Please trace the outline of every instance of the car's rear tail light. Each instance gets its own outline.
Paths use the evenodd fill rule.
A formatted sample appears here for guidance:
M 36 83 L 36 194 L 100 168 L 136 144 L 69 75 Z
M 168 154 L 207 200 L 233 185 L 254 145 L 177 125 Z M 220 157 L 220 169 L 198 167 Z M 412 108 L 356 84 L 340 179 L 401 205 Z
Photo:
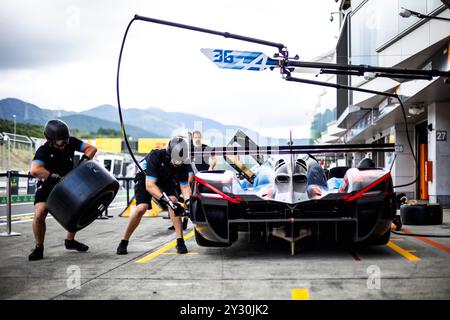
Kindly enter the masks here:
M 223 199 L 236 204 L 241 202 L 242 200 L 240 197 L 236 196 L 232 197 L 227 195 L 218 189 L 200 178 L 196 176 L 195 175 L 195 180 L 196 182 L 201 184 L 205 187 L 216 193 L 218 195 Z M 217 196 L 212 196 L 213 198 L 217 198 Z M 205 196 L 207 195 L 203 194 L 201 195 Z
M 374 196 L 382 194 L 384 192 L 385 196 L 388 192 L 388 185 L 387 181 L 392 178 L 389 171 L 388 173 L 384 175 L 367 186 L 354 194 L 348 194 L 344 196 L 343 197 L 343 198 L 346 202 L 355 200 L 362 197 L 367 196 Z M 382 184 L 383 183 L 384 183 L 384 189 L 382 190 L 371 190 Z

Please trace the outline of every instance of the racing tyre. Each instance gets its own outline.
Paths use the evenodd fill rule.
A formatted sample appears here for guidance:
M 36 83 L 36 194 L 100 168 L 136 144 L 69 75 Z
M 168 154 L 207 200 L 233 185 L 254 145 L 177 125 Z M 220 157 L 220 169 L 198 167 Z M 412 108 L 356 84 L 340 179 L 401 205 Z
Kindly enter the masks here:
M 227 243 L 216 242 L 205 239 L 194 227 L 195 237 L 196 241 L 199 246 L 204 247 L 228 247 L 231 245 Z
M 47 204 L 49 211 L 58 222 L 69 232 L 75 232 L 84 228 L 93 222 L 109 205 L 113 200 L 117 193 L 119 188 L 119 183 L 108 171 L 95 161 L 90 160 L 84 162 L 70 172 L 54 187 L 47 200 Z
M 401 205 L 400 210 L 401 222 L 405 225 L 439 225 L 443 223 L 443 212 L 442 207 L 438 204 L 424 204 L 412 205 L 404 204 L 406 205 Z
M 387 230 L 385 234 L 379 237 L 374 239 L 368 240 L 366 244 L 369 245 L 374 245 L 372 246 L 379 245 L 384 245 L 388 243 L 390 239 L 391 232 L 390 228 L 389 230 Z

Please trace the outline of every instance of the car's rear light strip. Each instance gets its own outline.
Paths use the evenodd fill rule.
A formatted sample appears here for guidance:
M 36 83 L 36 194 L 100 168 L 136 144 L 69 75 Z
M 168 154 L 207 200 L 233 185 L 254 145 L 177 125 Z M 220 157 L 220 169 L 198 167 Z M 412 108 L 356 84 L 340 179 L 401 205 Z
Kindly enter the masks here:
M 371 189 L 377 185 L 391 178 L 390 172 L 387 173 L 367 186 L 354 194 L 348 194 L 343 197 L 343 199 L 347 202 L 352 201 L 356 199 L 361 198 L 366 193 L 370 191 L 370 189 Z
M 224 193 L 218 189 L 200 178 L 196 176 L 195 175 L 195 180 L 196 182 L 201 184 L 214 192 L 222 197 L 223 199 L 235 204 L 240 203 L 240 201 L 241 199 L 237 197 L 235 198 L 229 196 Z M 204 195 L 202 194 L 201 194 L 202 196 Z
M 212 193 L 200 193 L 200 196 L 206 198 L 219 199 L 223 199 L 223 198 L 220 194 Z

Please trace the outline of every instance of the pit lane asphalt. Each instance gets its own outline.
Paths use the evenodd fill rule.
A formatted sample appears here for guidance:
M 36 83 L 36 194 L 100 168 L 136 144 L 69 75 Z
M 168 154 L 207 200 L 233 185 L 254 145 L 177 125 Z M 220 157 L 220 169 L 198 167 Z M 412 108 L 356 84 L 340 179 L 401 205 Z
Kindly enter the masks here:
M 268 243 L 240 234 L 240 239 L 231 248 L 208 248 L 198 247 L 192 234 L 192 223 L 188 226 L 186 243 L 190 253 L 186 255 L 175 255 L 173 231 L 166 230 L 171 221 L 160 218 L 144 218 L 130 242 L 128 255 L 118 256 L 115 251 L 125 229 L 127 218 L 117 217 L 122 209 L 116 208 L 108 212 L 116 217 L 106 220 L 97 220 L 77 235 L 77 239 L 90 245 L 89 251 L 84 253 L 65 250 L 63 243 L 65 232 L 54 219 L 48 219 L 44 261 L 28 262 L 27 257 L 33 246 L 31 222 L 13 224 L 13 231 L 20 232 L 21 236 L 0 239 L 0 299 L 223 299 L 446 299 L 450 299 L 450 239 L 446 238 L 422 238 L 393 235 L 389 246 L 358 248 L 351 249 L 337 246 L 306 246 L 291 257 L 289 243 L 281 241 L 272 241 Z M 444 224 L 440 226 L 418 227 L 406 226 L 412 232 L 450 233 L 450 210 L 445 210 Z M 380 282 L 375 276 L 380 271 Z M 5 226 L 0 226 L 0 231 L 4 231 Z
M 11 208 L 12 224 L 23 223 L 32 221 L 34 216 L 34 203 L 14 203 Z M 109 210 L 116 208 L 123 208 L 127 203 L 127 199 L 126 195 L 118 195 L 110 205 Z M 0 205 L 0 229 L 4 225 L 6 229 L 7 220 L 6 211 L 6 205 Z M 106 215 L 110 215 L 109 212 L 103 214 Z M 50 214 L 49 216 L 50 220 L 52 218 Z

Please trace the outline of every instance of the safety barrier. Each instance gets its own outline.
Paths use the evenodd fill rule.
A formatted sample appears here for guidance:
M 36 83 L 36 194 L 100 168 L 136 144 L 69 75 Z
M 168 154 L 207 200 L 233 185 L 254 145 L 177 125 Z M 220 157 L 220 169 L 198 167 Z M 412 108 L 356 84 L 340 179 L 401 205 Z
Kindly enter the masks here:
M 20 233 L 14 232 L 12 230 L 12 197 L 11 193 L 12 189 L 12 178 L 14 177 L 18 177 L 33 178 L 33 177 L 29 175 L 21 174 L 17 173 L 17 171 L 8 171 L 5 173 L 0 174 L 0 178 L 2 177 L 6 177 L 6 219 L 7 217 L 6 226 L 6 232 L 4 232 L 0 233 L 0 236 L 3 237 L 17 236 L 21 234 Z
M 130 187 L 130 182 L 134 181 L 134 178 L 130 177 L 117 177 L 115 178 L 119 181 L 125 181 L 126 183 L 127 199 L 127 203 L 131 202 L 130 201 L 130 195 L 129 191 Z
M 13 178 L 24 178 L 33 179 L 34 177 L 29 174 L 21 174 L 16 171 L 8 171 L 5 173 L 0 173 L 0 178 L 6 178 L 6 196 L 3 198 L 6 198 L 6 231 L 0 233 L 0 237 L 18 236 L 22 234 L 12 231 L 12 205 L 14 198 L 20 199 L 20 197 L 32 200 L 34 200 L 31 195 L 24 196 L 12 195 L 12 182 Z M 124 181 L 126 186 L 127 204 L 130 202 L 130 188 L 131 182 L 135 179 L 128 177 L 115 177 L 119 181 Z M 99 216 L 99 219 L 107 219 L 113 217 L 108 214 L 108 208 L 106 208 L 104 216 Z

